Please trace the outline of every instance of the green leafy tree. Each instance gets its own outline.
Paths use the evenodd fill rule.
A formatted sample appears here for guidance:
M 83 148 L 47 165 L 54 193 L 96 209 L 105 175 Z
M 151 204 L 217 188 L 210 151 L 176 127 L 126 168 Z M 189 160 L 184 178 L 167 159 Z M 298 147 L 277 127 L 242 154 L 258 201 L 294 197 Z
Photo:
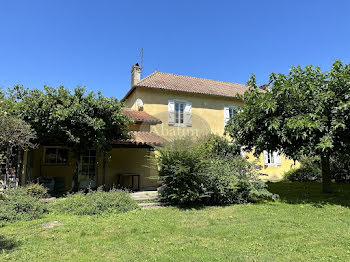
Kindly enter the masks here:
M 270 78 L 271 90 L 263 92 L 257 88 L 255 78 L 250 79 L 248 83 L 252 86 L 251 90 L 246 92 L 242 97 L 244 101 L 243 110 L 233 116 L 226 129 L 227 133 L 248 151 L 254 150 L 256 156 L 266 150 L 273 151 L 277 150 L 296 161 L 303 155 L 320 155 L 323 187 L 323 192 L 331 192 L 330 158 L 337 153 L 344 152 L 349 152 L 350 144 L 350 65 L 345 65 L 340 61 L 335 61 L 330 71 L 323 72 L 319 67 L 306 66 L 304 69 L 299 66 L 291 68 L 289 74 L 271 73 Z
M 13 101 L 5 97 L 3 93 L 0 93 L 0 163 L 5 164 L 6 169 L 4 181 L 6 186 L 8 180 L 7 173 L 10 168 L 14 168 L 14 161 L 13 161 L 16 156 L 18 157 L 18 164 L 22 161 L 20 152 L 29 148 L 34 148 L 36 145 L 32 142 L 37 138 L 34 131 L 29 124 L 28 124 L 21 118 L 14 114 L 13 105 Z M 19 164 L 16 169 L 20 169 L 20 165 Z
M 94 149 L 106 156 L 106 153 L 111 150 L 113 141 L 130 137 L 128 126 L 132 120 L 122 113 L 123 105 L 115 98 L 104 97 L 100 91 L 96 94 L 92 92 L 87 93 L 85 87 L 78 87 L 73 92 L 61 86 L 57 89 L 45 86 L 43 90 L 35 89 L 31 90 L 16 86 L 11 92 L 13 98 L 18 101 L 17 109 L 22 115 L 25 120 L 32 125 L 37 134 L 38 142 L 43 145 L 48 144 L 63 144 L 68 146 L 74 153 L 76 160 L 76 170 L 74 176 L 74 190 L 78 190 L 78 177 L 81 155 L 89 149 Z

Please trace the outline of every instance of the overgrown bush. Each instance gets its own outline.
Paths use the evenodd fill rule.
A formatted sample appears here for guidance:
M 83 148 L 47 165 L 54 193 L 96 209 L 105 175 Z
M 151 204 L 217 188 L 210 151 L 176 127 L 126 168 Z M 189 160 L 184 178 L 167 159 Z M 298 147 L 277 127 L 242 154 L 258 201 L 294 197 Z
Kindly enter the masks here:
M 239 150 L 223 138 L 212 136 L 196 141 L 189 141 L 189 139 L 176 140 L 162 148 L 159 149 L 156 159 L 159 169 L 159 176 L 163 184 L 160 190 L 160 200 L 171 204 L 180 205 L 202 204 L 219 205 L 253 202 L 263 199 L 272 199 L 276 196 L 267 191 L 265 183 L 258 179 L 258 169 L 256 163 L 251 163 L 239 155 Z
M 205 172 L 208 167 L 208 162 L 203 159 L 202 152 L 196 148 L 188 138 L 181 140 L 176 140 L 166 146 L 166 147 L 158 149 L 157 159 L 157 163 L 159 167 L 159 176 L 163 184 L 160 190 L 160 200 L 166 202 L 178 205 L 186 205 L 184 204 L 199 202 L 202 197 L 206 197 L 202 189 L 207 177 Z
M 38 218 L 47 211 L 47 205 L 41 201 L 36 197 L 28 193 L 27 188 L 18 187 L 14 189 L 6 189 L 1 193 L 0 202 L 0 222 L 8 221 L 23 220 L 30 220 Z
M 299 182 L 320 182 L 321 180 L 320 160 L 316 157 L 308 157 L 304 156 L 304 157 L 300 159 L 300 167 L 298 168 L 293 168 L 284 173 L 284 179 L 288 181 Z
M 208 158 L 227 157 L 239 156 L 241 151 L 240 148 L 237 144 L 229 142 L 225 137 L 220 136 L 212 134 L 209 135 L 201 138 L 196 142 L 199 148 L 199 149 L 204 155 L 204 156 Z
M 333 157 L 332 156 L 330 165 L 331 171 L 332 176 L 335 181 L 341 183 L 349 183 L 350 181 L 350 155 L 346 154 L 339 154 Z
M 322 178 L 320 166 L 320 161 L 319 157 L 312 157 L 304 156 L 300 161 L 300 167 L 291 169 L 284 174 L 284 179 L 288 181 L 299 182 L 321 182 Z M 331 158 L 330 166 L 332 179 L 336 182 L 349 183 L 350 181 L 350 157 L 346 155 L 339 154 Z
M 130 210 L 137 209 L 138 207 L 137 203 L 134 201 L 126 191 L 116 190 L 111 190 L 106 192 L 101 189 L 96 190 L 98 191 L 90 191 L 87 193 L 80 192 L 73 194 L 68 194 L 65 198 L 59 199 L 56 202 L 52 203 L 51 208 L 53 212 L 64 213 L 78 215 L 93 215 L 105 213 L 119 213 L 126 212 Z
M 238 204 L 250 202 L 256 202 L 263 199 L 275 199 L 277 196 L 268 191 L 265 183 L 257 177 L 259 168 L 256 162 L 250 162 L 246 159 L 240 156 L 234 156 L 236 157 L 224 158 L 215 158 L 210 161 L 208 172 L 208 182 L 207 187 L 209 198 L 207 199 L 208 203 L 216 205 L 219 204 L 223 205 L 232 204 Z
M 25 188 L 30 195 L 37 198 L 43 198 L 47 196 L 47 189 L 43 186 L 39 184 L 32 183 L 32 184 L 27 185 Z

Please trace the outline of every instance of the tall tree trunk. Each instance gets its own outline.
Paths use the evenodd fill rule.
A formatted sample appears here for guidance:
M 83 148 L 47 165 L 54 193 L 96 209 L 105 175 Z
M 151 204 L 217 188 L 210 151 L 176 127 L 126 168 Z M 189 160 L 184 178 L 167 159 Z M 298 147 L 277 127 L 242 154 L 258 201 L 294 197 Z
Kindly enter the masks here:
M 19 182 L 18 184 L 20 185 L 22 181 L 22 175 L 21 177 L 23 170 L 23 162 L 24 152 L 22 148 L 20 147 L 18 147 L 17 154 L 17 165 L 16 176 L 16 180 L 17 178 Z M 17 185 L 16 182 L 15 185 Z
M 102 185 L 105 190 L 106 173 L 106 154 L 107 153 L 103 152 L 103 162 L 102 177 Z
M 5 181 L 5 185 L 6 187 L 10 187 L 11 183 L 10 182 L 10 168 L 12 174 L 12 148 L 10 147 L 8 147 L 6 153 L 6 164 Z
M 330 161 L 330 155 L 329 153 L 325 153 L 321 155 L 321 161 L 322 179 L 322 188 L 324 193 L 330 193 L 332 192 L 331 181 Z
M 77 192 L 79 189 L 79 182 L 80 160 L 80 155 L 76 161 L 76 165 L 73 177 L 73 185 L 72 190 L 73 192 Z
M 6 155 L 5 156 L 6 160 L 5 165 L 5 172 L 4 183 L 5 187 L 7 187 L 9 180 L 9 176 L 10 160 L 11 152 L 9 146 L 6 151 Z

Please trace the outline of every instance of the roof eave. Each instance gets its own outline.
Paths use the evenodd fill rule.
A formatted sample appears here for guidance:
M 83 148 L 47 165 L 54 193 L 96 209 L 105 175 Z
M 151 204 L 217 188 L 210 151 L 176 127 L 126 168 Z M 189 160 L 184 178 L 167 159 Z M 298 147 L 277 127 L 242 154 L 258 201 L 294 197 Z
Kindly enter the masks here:
M 134 123 L 137 124 L 148 123 L 146 124 L 155 125 L 160 124 L 163 122 L 161 121 L 147 121 L 139 120 L 135 120 Z
M 206 96 L 222 97 L 227 98 L 234 98 L 238 99 L 237 94 L 234 96 L 229 96 L 221 95 L 211 94 L 196 92 L 187 91 L 183 90 L 173 90 L 160 88 L 156 87 L 146 86 L 141 86 L 137 85 L 133 87 L 133 89 L 140 88 L 152 89 L 161 90 L 172 92 L 177 92 L 189 94 L 194 94 Z M 126 99 L 131 93 L 130 91 L 133 91 L 132 88 L 123 99 Z M 128 93 L 130 92 L 130 94 Z
M 124 102 L 132 93 L 136 88 L 138 86 L 134 85 L 136 86 L 133 86 L 121 100 L 121 102 Z

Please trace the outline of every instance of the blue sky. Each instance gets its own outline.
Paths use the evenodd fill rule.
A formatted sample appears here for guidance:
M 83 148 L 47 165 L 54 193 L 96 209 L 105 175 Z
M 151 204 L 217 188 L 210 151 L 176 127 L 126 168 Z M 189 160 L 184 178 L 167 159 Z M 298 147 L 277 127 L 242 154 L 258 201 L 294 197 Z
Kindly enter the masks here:
M 0 0 L 0 87 L 7 88 L 19 83 L 29 88 L 41 88 L 44 84 L 55 87 L 63 85 L 71 89 L 78 85 L 85 85 L 90 90 L 101 90 L 104 95 L 122 98 L 130 87 L 130 67 L 140 60 L 140 48 L 144 47 L 144 77 L 151 73 L 157 68 L 159 71 L 240 83 L 245 83 L 253 71 L 257 76 L 258 84 L 265 84 L 271 71 L 287 73 L 291 65 L 318 65 L 327 70 L 335 59 L 340 59 L 346 63 L 350 63 L 350 1 L 297 0 L 289 1 L 238 0 L 234 1 L 180 1 L 149 1 L 68 0 L 30 0 Z

